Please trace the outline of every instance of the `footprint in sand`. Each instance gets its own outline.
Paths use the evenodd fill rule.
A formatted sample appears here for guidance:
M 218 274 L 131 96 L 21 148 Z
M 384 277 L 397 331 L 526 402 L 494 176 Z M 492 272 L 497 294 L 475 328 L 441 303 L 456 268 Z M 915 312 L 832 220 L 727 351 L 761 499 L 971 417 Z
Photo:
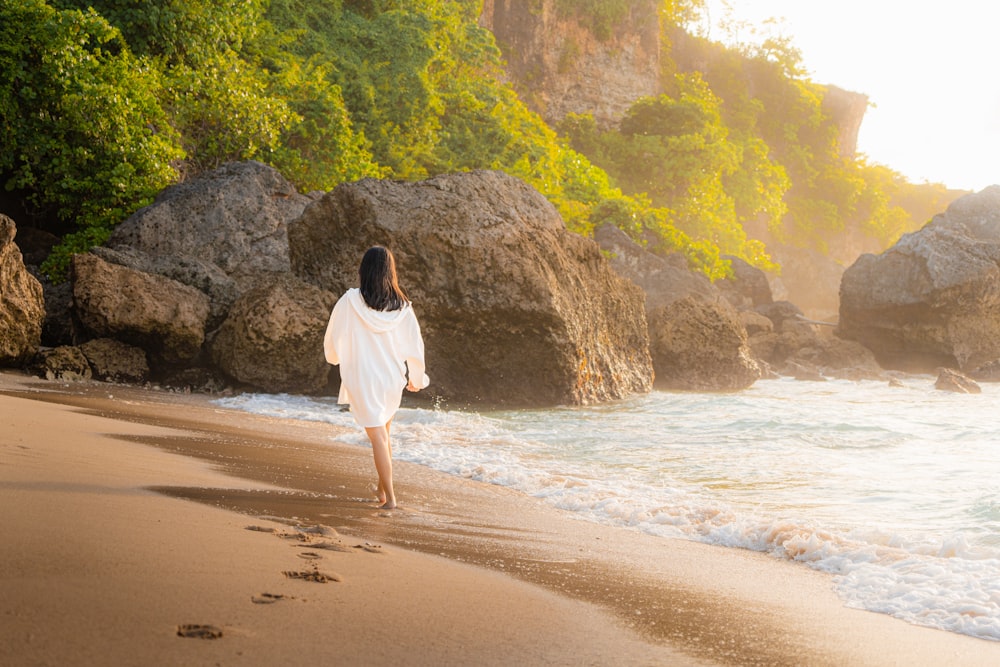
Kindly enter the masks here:
M 211 639 L 217 639 L 223 637 L 223 630 L 215 626 L 199 624 L 185 624 L 177 626 L 177 636 L 188 638 Z
M 255 531 L 259 532 L 272 533 L 276 532 L 274 528 L 260 526 L 258 525 L 249 525 L 251 526 L 246 526 L 246 530 Z
M 251 600 L 255 604 L 272 604 L 280 600 L 293 599 L 292 597 L 281 594 L 261 593 L 260 595 L 252 596 Z
M 283 571 L 282 573 L 285 577 L 318 583 L 327 583 L 331 581 L 336 582 L 342 582 L 341 575 L 324 573 L 317 570 L 312 571 Z
M 322 557 L 321 555 L 314 552 L 302 552 L 296 555 L 300 558 L 308 560 L 312 560 L 321 559 Z
M 355 545 L 353 549 L 361 549 L 367 552 L 372 553 L 385 553 L 382 549 L 381 545 L 377 545 L 365 542 L 367 543 Z
M 318 549 L 339 552 L 351 552 L 352 549 L 339 543 L 327 542 L 321 542 L 317 543 L 310 543 L 308 546 L 313 549 Z M 301 545 L 292 545 L 297 546 Z

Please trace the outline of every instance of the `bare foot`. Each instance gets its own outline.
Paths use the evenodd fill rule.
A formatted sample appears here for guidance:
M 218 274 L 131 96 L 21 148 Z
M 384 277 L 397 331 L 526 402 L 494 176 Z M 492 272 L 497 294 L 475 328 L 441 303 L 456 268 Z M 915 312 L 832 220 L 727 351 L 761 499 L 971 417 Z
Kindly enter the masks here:
M 397 506 L 395 502 L 384 502 L 383 504 L 379 506 L 379 509 L 389 510 L 396 509 Z
M 377 502 L 381 505 L 386 503 L 387 499 L 386 493 L 385 493 L 380 484 L 372 484 L 368 487 L 371 492 L 375 493 L 377 500 Z

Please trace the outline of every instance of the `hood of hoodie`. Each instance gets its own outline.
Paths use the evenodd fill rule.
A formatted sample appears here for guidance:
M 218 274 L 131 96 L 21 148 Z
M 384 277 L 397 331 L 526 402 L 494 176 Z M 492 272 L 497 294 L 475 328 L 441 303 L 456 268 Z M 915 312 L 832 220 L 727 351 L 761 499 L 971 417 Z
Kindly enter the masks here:
M 386 311 L 380 311 L 370 308 L 366 303 L 358 288 L 350 288 L 345 296 L 367 328 L 373 332 L 380 333 L 391 331 L 404 321 L 408 309 L 411 305 L 405 304 L 400 310 Z

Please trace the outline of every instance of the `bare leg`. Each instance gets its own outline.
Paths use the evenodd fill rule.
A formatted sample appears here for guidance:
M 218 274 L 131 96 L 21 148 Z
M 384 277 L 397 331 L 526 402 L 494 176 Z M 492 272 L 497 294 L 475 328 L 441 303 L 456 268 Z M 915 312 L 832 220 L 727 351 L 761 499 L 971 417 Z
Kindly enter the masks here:
M 380 478 L 378 482 L 376 490 L 378 501 L 380 504 L 385 504 L 387 500 L 387 495 Z M 386 434 L 389 438 L 388 443 L 390 462 L 392 456 L 391 433 L 390 434 L 392 420 L 390 419 L 385 426 Z
M 391 446 L 389 440 L 389 424 L 377 427 L 366 427 L 365 430 L 372 444 L 374 461 L 379 480 L 378 491 L 381 503 L 380 507 L 384 509 L 392 509 L 396 507 L 396 501 L 393 488 Z

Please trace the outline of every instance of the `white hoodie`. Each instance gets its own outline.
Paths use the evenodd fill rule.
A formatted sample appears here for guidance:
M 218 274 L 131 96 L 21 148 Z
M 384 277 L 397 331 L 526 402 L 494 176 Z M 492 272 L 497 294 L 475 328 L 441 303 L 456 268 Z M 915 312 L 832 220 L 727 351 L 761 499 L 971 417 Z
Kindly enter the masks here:
M 402 309 L 391 311 L 377 311 L 367 305 L 358 288 L 351 288 L 341 297 L 333 308 L 324 339 L 325 356 L 329 363 L 340 366 L 341 384 L 338 403 L 348 404 L 355 419 L 363 428 L 385 425 L 399 408 L 402 392 L 407 383 L 407 371 L 412 385 L 421 390 L 429 384 L 429 379 L 425 373 L 424 347 L 418 322 L 410 304 L 406 303 Z

